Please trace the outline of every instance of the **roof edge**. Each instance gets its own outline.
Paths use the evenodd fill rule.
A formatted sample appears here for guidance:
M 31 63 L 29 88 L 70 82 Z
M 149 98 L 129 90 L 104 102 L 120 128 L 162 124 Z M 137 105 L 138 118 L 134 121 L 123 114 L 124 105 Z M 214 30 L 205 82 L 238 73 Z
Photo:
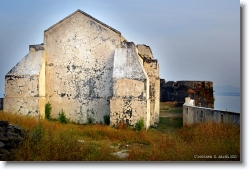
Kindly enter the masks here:
M 51 29 L 64 21 L 68 18 L 72 16 L 78 12 L 79 12 L 88 17 L 92 19 L 98 23 L 104 26 L 117 33 L 121 35 L 121 34 L 122 33 L 117 30 L 102 22 L 88 14 L 79 9 L 77 10 L 63 19 L 58 22 L 50 27 L 43 32 L 45 32 L 49 31 Z
M 149 46 L 145 44 L 137 44 L 136 46 L 138 49 L 138 46 L 145 46 L 147 49 L 148 47 L 152 55 L 152 57 L 154 57 L 151 49 L 150 46 Z

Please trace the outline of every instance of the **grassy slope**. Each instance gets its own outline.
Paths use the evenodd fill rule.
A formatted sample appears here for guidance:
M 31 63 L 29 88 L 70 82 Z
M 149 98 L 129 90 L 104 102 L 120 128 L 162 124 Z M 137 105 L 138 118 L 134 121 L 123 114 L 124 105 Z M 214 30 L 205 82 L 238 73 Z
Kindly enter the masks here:
M 160 112 L 171 113 L 182 113 L 182 107 L 176 107 L 176 104 L 178 103 L 174 102 L 160 102 Z
M 182 128 L 183 124 L 183 119 L 181 118 L 176 118 L 178 117 L 175 118 L 165 117 L 161 117 L 159 118 L 160 124 L 159 122 L 157 130 L 163 133 L 171 133 L 176 131 Z
M 164 133 L 171 133 L 176 131 L 183 127 L 183 121 L 182 117 L 160 117 L 159 119 L 158 130 Z M 182 114 L 182 107 L 175 107 L 176 103 L 174 102 L 161 102 L 160 105 L 160 112 L 163 112 L 165 114 L 169 113 L 170 114 Z
M 32 140 L 27 136 L 24 141 L 22 146 L 13 151 L 12 155 L 6 160 L 31 161 L 116 161 L 124 160 L 127 161 L 194 161 L 212 160 L 223 161 L 240 160 L 240 129 L 231 125 L 215 124 L 209 123 L 187 127 L 180 127 L 172 133 L 166 133 L 162 130 L 160 131 L 152 129 L 147 131 L 136 132 L 132 130 L 126 130 L 117 129 L 104 125 L 87 125 L 65 124 L 61 124 L 57 122 L 51 122 L 43 120 L 39 122 L 33 118 L 16 115 L 7 114 L 0 111 L 0 120 L 8 120 L 10 123 L 19 125 L 27 131 L 37 134 L 41 140 Z M 237 159 L 213 159 L 206 158 L 199 159 L 194 157 L 194 155 L 227 155 L 237 155 Z M 122 150 L 128 150 L 129 154 L 128 158 L 120 159 L 112 155 L 111 153 Z

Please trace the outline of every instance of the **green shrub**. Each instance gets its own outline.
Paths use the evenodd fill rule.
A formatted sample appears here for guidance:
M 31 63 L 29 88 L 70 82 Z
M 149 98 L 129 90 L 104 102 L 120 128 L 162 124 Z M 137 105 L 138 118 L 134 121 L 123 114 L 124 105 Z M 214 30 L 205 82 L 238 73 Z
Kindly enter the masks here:
M 93 124 L 94 122 L 94 118 L 93 118 L 90 116 L 89 115 L 87 119 L 88 123 L 89 124 Z
M 52 108 L 50 103 L 48 101 L 45 106 L 45 119 L 49 120 L 52 118 L 50 117 Z
M 38 125 L 35 126 L 33 130 L 33 133 L 31 133 L 32 140 L 35 142 L 36 142 L 40 141 L 44 134 L 44 130 L 41 122 L 39 121 Z
M 144 127 L 144 121 L 145 120 L 141 119 L 135 124 L 135 130 L 137 131 L 141 131 Z
M 68 121 L 65 115 L 65 112 L 63 110 L 63 108 L 59 114 L 59 122 L 62 123 L 67 123 Z
M 110 125 L 110 115 L 105 115 L 103 116 L 104 120 L 104 124 L 109 125 Z

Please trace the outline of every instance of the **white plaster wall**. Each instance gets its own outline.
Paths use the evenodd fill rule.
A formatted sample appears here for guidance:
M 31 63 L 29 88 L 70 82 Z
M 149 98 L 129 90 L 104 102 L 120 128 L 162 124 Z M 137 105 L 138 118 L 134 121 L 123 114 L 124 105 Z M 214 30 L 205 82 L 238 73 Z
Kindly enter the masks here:
M 122 48 L 119 48 L 115 49 L 115 58 L 117 58 L 114 62 L 113 78 L 116 80 L 119 79 L 123 78 L 143 80 L 141 79 L 148 79 L 148 77 L 139 60 L 139 58 L 137 50 L 134 44 L 135 43 L 130 42 L 128 43 L 122 43 Z
M 63 109 L 70 120 L 80 123 L 87 123 L 87 117 L 91 117 L 98 122 L 103 121 L 103 116 L 110 113 L 110 98 L 112 95 L 112 77 L 113 65 L 114 49 L 120 46 L 121 36 L 119 32 L 114 31 L 108 27 L 85 15 L 80 12 L 76 12 L 51 28 L 45 31 L 44 36 L 44 44 L 46 52 L 46 95 L 52 106 L 52 117 L 58 117 L 59 110 Z
M 39 79 L 37 75 L 7 75 L 5 78 L 5 97 L 37 97 L 39 96 L 38 83 Z
M 28 55 L 25 56 L 5 77 L 5 87 L 4 110 L 6 112 L 17 113 L 23 115 L 31 115 L 37 117 L 39 117 L 40 112 L 39 107 L 39 73 L 42 65 L 43 55 L 43 50 L 37 51 L 31 49 Z
M 42 61 L 39 72 L 39 96 L 41 97 L 45 97 L 46 93 L 45 84 L 45 51 L 42 55 Z
M 114 63 L 113 78 L 113 96 L 111 100 L 110 107 L 110 121 L 112 126 L 116 126 L 118 122 L 122 122 L 133 126 L 142 118 L 144 121 L 146 129 L 150 124 L 149 86 L 148 77 L 141 63 L 140 63 L 138 54 L 134 43 L 122 43 L 121 48 L 117 48 L 115 51 Z
M 42 60 L 43 50 L 37 51 L 30 49 L 29 53 L 16 64 L 7 74 L 8 75 L 38 75 L 40 71 L 41 63 L 42 65 Z
M 159 123 L 160 104 L 160 82 L 159 71 L 159 67 L 157 61 L 158 60 L 145 60 L 144 63 L 144 68 L 146 71 L 149 78 L 149 86 L 150 104 L 150 113 L 151 117 L 150 124 L 152 125 L 155 123 Z
M 159 74 L 160 70 L 159 69 L 159 65 L 157 61 L 153 59 L 153 55 L 151 50 L 149 46 L 143 45 L 137 45 L 137 48 L 140 56 L 142 56 L 143 60 L 143 66 L 149 78 L 149 84 L 150 104 L 150 124 L 152 125 L 155 123 L 159 123 L 160 105 L 160 78 Z
M 39 110 L 39 97 L 5 97 L 4 100 L 4 112 L 11 113 L 17 113 L 21 115 L 27 116 L 27 115 L 39 118 L 40 117 Z
M 229 123 L 238 126 L 240 126 L 240 113 L 231 112 L 219 110 L 211 109 L 209 108 L 192 106 L 187 104 L 184 104 L 183 107 L 183 125 L 189 125 L 206 122 L 211 121 L 213 121 L 219 123 Z
M 160 107 L 160 69 L 158 64 L 157 74 L 158 72 L 158 77 L 156 78 L 155 85 L 156 90 L 155 95 L 155 122 L 158 123 L 159 123 Z
M 45 57 L 45 51 L 43 54 L 41 68 L 40 66 L 39 79 L 39 108 L 40 118 L 45 118 L 45 112 L 46 96 L 45 81 L 45 59 L 46 55 Z

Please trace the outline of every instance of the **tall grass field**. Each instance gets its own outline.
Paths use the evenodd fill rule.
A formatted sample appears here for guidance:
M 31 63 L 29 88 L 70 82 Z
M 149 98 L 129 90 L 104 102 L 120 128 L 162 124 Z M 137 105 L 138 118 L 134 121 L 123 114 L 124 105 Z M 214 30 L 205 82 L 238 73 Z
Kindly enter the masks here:
M 6 159 L 9 161 L 240 161 L 240 128 L 227 124 L 219 124 L 210 122 L 197 125 L 180 127 L 169 133 L 164 131 L 163 127 L 170 128 L 166 126 L 159 126 L 162 128 L 137 131 L 130 128 L 124 128 L 124 126 L 120 126 L 116 128 L 101 124 L 80 125 L 71 123 L 61 123 L 58 121 L 40 120 L 30 117 L 21 116 L 17 114 L 4 113 L 3 111 L 0 111 L 0 120 L 7 120 L 11 124 L 19 125 L 27 133 L 24 137 L 23 143 L 20 147 L 13 149 Z M 120 157 L 114 154 L 118 152 L 126 153 L 126 157 Z M 32 138 L 30 134 L 36 134 L 36 139 Z M 162 122 L 168 122 L 164 119 L 161 119 Z

